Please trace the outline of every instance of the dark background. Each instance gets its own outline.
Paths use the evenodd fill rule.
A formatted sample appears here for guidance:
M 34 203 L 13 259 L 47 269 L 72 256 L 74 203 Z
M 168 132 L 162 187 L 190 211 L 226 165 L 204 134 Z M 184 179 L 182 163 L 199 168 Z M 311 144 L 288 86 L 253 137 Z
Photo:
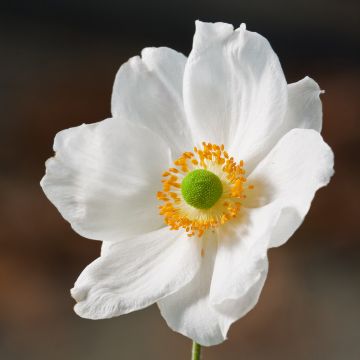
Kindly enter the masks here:
M 188 55 L 191 47 L 195 19 L 230 22 L 236 26 L 245 21 L 249 29 L 267 36 L 280 58 L 289 83 L 308 75 L 317 80 L 326 93 L 322 96 L 324 107 L 324 137 L 334 150 L 336 173 L 330 185 L 318 193 L 305 223 L 285 246 L 270 251 L 270 273 L 259 302 L 255 309 L 231 328 L 228 341 L 219 346 L 205 349 L 203 359 L 290 360 L 322 359 L 329 360 L 360 360 L 360 286 L 360 256 L 359 231 L 360 169 L 359 165 L 360 115 L 359 18 L 360 10 L 359 1 L 322 0 L 222 1 L 103 1 L 67 0 L 63 1 L 0 1 L 0 228 L 0 359 L 52 360 L 139 359 L 189 359 L 190 341 L 168 329 L 155 306 L 145 310 L 110 320 L 91 321 L 79 318 L 72 311 L 73 301 L 68 293 L 81 270 L 99 254 L 99 244 L 77 236 L 41 192 L 39 182 L 44 172 L 44 162 L 52 153 L 53 136 L 61 129 L 106 118 L 110 113 L 110 99 L 113 80 L 120 65 L 147 46 L 170 46 Z

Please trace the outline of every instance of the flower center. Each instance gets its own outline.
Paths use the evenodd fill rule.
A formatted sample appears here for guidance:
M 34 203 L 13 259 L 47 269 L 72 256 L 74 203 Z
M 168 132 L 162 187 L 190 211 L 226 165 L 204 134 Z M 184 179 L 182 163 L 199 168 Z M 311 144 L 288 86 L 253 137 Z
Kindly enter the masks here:
M 197 209 L 208 209 L 212 207 L 220 198 L 223 192 L 223 187 L 220 178 L 216 175 L 210 171 L 203 169 L 196 169 L 187 174 L 182 181 L 181 186 L 181 192 L 183 197 L 187 204 Z
M 185 229 L 189 236 L 196 236 L 200 237 L 209 229 L 214 229 L 237 217 L 241 207 L 241 200 L 246 198 L 246 192 L 254 188 L 254 185 L 247 185 L 243 160 L 237 163 L 225 150 L 223 146 L 203 142 L 201 150 L 195 147 L 193 152 L 185 152 L 174 162 L 174 166 L 163 173 L 163 189 L 157 193 L 157 198 L 164 203 L 159 206 L 160 213 L 171 230 Z

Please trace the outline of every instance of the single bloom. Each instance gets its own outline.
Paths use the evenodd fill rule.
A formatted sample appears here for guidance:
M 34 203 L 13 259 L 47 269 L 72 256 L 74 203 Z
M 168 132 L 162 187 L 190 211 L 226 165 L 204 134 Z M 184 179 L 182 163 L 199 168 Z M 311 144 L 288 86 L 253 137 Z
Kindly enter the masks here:
M 76 232 L 87 238 L 102 241 L 101 255 L 82 272 L 71 291 L 76 303 L 75 312 L 84 318 L 101 319 L 122 315 L 157 303 L 169 327 L 205 346 L 215 345 L 225 340 L 230 325 L 251 310 L 257 302 L 268 271 L 267 249 L 284 244 L 300 225 L 308 211 L 316 190 L 326 185 L 333 173 L 333 153 L 321 137 L 322 109 L 319 85 L 309 77 L 288 85 L 278 58 L 265 38 L 241 25 L 237 30 L 227 23 L 205 23 L 197 21 L 192 51 L 188 57 L 168 48 L 147 48 L 124 64 L 117 73 L 112 94 L 112 117 L 94 124 L 83 125 L 58 132 L 54 142 L 55 156 L 46 161 L 46 174 L 40 183 L 44 192 Z

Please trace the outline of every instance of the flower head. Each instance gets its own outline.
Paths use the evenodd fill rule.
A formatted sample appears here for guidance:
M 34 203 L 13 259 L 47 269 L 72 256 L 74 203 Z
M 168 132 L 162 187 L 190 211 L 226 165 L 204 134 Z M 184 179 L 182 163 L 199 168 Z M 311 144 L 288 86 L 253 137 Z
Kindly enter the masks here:
M 67 129 L 57 134 L 54 143 L 55 156 L 46 162 L 46 173 L 41 184 L 47 196 L 81 236 L 103 241 L 101 256 L 87 267 L 78 278 L 71 292 L 76 301 L 75 310 L 80 316 L 93 319 L 114 317 L 157 303 L 163 316 L 170 327 L 203 345 L 213 345 L 223 341 L 231 324 L 246 314 L 257 302 L 267 274 L 267 249 L 283 245 L 302 223 L 317 189 L 327 184 L 333 173 L 333 154 L 320 135 L 322 121 L 321 92 L 315 81 L 307 77 L 293 84 L 287 84 L 278 59 L 266 39 L 256 33 L 246 31 L 244 24 L 234 31 L 232 25 L 221 23 L 204 23 L 197 21 L 192 52 L 188 57 L 168 48 L 147 48 L 142 51 L 142 56 L 132 58 L 120 68 L 115 81 L 112 98 L 112 118 L 93 124 Z

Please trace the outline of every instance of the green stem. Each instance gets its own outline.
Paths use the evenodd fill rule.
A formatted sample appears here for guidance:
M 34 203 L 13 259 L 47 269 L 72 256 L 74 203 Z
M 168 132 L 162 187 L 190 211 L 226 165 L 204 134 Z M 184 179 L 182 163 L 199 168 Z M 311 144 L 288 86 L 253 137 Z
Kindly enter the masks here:
M 200 345 L 194 341 L 193 340 L 192 349 L 192 360 L 200 360 L 201 356 L 201 345 Z

